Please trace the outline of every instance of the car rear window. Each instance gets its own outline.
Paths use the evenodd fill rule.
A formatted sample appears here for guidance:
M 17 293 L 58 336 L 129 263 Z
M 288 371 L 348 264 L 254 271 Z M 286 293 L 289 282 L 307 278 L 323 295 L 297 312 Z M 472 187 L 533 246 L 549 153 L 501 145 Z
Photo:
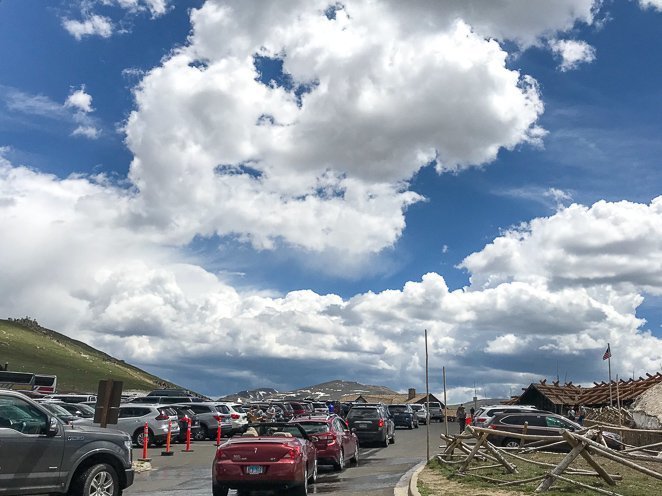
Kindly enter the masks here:
M 408 411 L 406 410 L 408 409 L 404 406 L 398 405 L 390 405 L 391 406 L 388 406 L 389 411 L 390 411 L 394 413 L 400 413 Z
M 379 419 L 379 414 L 377 408 L 352 408 L 349 412 L 347 418 L 350 419 Z
M 303 422 L 305 423 L 300 423 L 301 427 L 305 430 L 307 434 L 312 434 L 329 432 L 329 425 L 325 422 Z

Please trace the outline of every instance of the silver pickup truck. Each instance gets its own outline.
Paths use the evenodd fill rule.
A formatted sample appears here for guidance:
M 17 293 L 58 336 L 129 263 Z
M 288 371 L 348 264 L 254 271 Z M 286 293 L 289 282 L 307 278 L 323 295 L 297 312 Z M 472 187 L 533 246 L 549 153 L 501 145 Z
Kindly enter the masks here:
M 37 403 L 19 392 L 0 390 L 0 495 L 63 494 L 74 496 L 90 496 L 94 495 L 119 496 L 125 488 L 133 484 L 134 474 L 132 466 L 131 439 L 127 434 L 105 429 L 65 425 Z

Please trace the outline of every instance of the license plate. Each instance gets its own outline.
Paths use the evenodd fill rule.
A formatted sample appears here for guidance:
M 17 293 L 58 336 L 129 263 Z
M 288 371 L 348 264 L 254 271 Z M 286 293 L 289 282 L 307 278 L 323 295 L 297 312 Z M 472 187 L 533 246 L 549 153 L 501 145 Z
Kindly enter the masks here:
M 368 427 L 368 425 L 364 424 L 357 424 L 357 427 L 360 429 L 367 429 Z
M 261 466 L 247 466 L 246 469 L 246 473 L 249 475 L 258 475 L 263 473 L 263 467 Z

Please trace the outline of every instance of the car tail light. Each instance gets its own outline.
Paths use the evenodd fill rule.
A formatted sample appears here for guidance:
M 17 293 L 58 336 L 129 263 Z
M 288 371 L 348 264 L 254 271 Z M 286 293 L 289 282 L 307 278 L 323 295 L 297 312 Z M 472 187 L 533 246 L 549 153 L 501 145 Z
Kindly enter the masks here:
M 495 430 L 498 428 L 495 425 L 491 424 L 486 426 L 488 427 L 486 428 Z
M 296 447 L 291 447 L 283 457 L 285 459 L 296 459 L 300 454 L 301 453 L 300 448 Z
M 384 427 L 384 421 L 383 419 L 379 419 L 378 423 L 378 427 L 380 428 Z
M 480 417 L 476 419 L 476 422 L 480 422 L 483 423 L 487 421 L 487 418 L 481 417 Z
M 160 412 L 158 416 L 154 419 L 157 420 L 162 421 L 169 420 L 169 416 L 162 412 Z
M 336 436 L 332 433 L 328 433 L 326 434 L 318 434 L 317 437 L 320 443 L 327 445 L 333 445 L 336 441 Z
M 232 413 L 234 414 L 231 414 L 231 418 L 234 420 L 236 420 L 240 419 L 240 415 L 236 413 Z
M 228 457 L 226 453 L 222 450 L 219 449 L 217 453 L 217 458 L 220 459 L 228 459 Z

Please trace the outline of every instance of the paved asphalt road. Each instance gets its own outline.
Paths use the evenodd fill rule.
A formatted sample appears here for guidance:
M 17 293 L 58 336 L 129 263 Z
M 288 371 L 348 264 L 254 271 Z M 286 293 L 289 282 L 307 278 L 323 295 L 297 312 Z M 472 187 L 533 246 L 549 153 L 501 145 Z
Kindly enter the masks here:
M 310 487 L 310 494 L 378 496 L 392 496 L 394 487 L 398 481 L 407 471 L 426 457 L 426 425 L 414 430 L 398 429 L 396 433 L 396 443 L 386 448 L 367 446 L 361 447 L 358 467 L 351 466 L 340 473 L 334 472 L 332 467 L 320 466 L 318 482 Z M 182 445 L 174 445 L 175 454 L 170 457 L 160 456 L 161 449 L 150 449 L 153 470 L 136 474 L 135 484 L 125 491 L 126 496 L 140 495 L 159 496 L 211 496 L 211 465 L 214 453 L 214 442 L 196 442 L 192 447 L 194 452 L 184 454 Z M 440 441 L 439 435 L 445 428 L 443 423 L 431 423 L 430 428 L 430 455 L 438 454 Z M 455 423 L 449 425 L 450 433 L 456 433 L 460 430 Z M 254 496 L 270 496 L 275 493 L 265 492 L 253 492 Z M 142 455 L 140 450 L 134 450 L 134 460 Z M 230 495 L 236 494 L 232 490 Z

